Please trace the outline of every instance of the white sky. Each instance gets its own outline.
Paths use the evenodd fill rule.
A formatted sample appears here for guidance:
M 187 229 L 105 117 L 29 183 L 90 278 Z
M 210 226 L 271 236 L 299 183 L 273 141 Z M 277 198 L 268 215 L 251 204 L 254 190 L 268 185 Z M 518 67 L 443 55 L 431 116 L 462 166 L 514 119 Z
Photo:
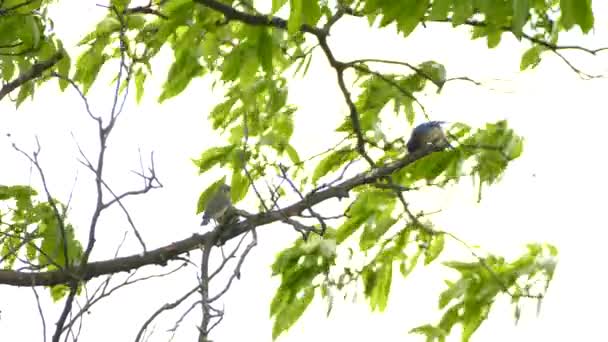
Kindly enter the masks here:
M 465 75 L 486 83 L 488 87 L 476 87 L 464 82 L 448 84 L 441 95 L 422 98 L 432 118 L 480 125 L 504 118 L 526 139 L 524 155 L 509 167 L 501 183 L 486 190 L 482 204 L 475 204 L 475 191 L 467 182 L 448 191 L 432 190 L 416 206 L 445 209 L 432 217 L 436 225 L 492 252 L 513 256 L 520 253 L 527 242 L 544 241 L 556 244 L 560 250 L 560 264 L 539 318 L 535 316 L 534 304 L 527 307 L 518 326 L 513 325 L 513 311 L 506 299 L 496 305 L 490 317 L 474 337 L 474 341 L 606 340 L 608 335 L 602 327 L 606 305 L 604 261 L 600 254 L 607 238 L 604 214 L 607 166 L 604 147 L 606 80 L 581 81 L 563 62 L 547 53 L 538 70 L 518 74 L 519 57 L 527 46 L 504 34 L 500 47 L 488 51 L 483 40 L 471 42 L 465 30 L 454 31 L 450 26 L 428 26 L 404 41 L 390 32 L 369 32 L 364 21 L 345 20 L 336 26 L 330 42 L 342 61 L 363 57 L 400 59 L 414 64 L 431 58 L 446 65 L 449 77 Z M 131 100 L 110 139 L 106 177 L 117 192 L 140 184 L 128 171 L 139 168 L 138 147 L 146 154 L 155 150 L 157 172 L 165 187 L 149 195 L 126 202 L 150 249 L 184 238 L 200 230 L 195 208 L 198 195 L 213 178 L 199 177 L 190 160 L 206 148 L 223 142 L 210 130 L 206 115 L 223 94 L 210 92 L 210 81 L 197 79 L 182 95 L 161 105 L 155 102 L 166 73 L 158 71 L 147 85 L 143 103 L 137 107 Z M 4 163 L 0 170 L 0 184 L 31 183 L 38 186 L 37 174 L 30 174 L 28 163 L 14 152 L 4 134 L 10 132 L 21 147 L 31 147 L 36 134 L 43 145 L 41 159 L 54 194 L 65 202 L 77 175 L 71 217 L 83 242 L 93 205 L 91 175 L 78 164 L 72 132 L 91 157 L 96 151 L 96 127 L 86 114 L 80 99 L 72 90 L 61 94 L 50 84 L 37 92 L 34 102 L 26 102 L 17 112 L 7 100 L 0 105 L 0 156 Z M 338 303 L 329 319 L 325 317 L 325 304 L 317 300 L 281 342 L 338 340 L 363 341 L 378 338 L 388 341 L 423 341 L 422 337 L 406 334 L 414 326 L 438 321 L 437 296 L 444 287 L 442 279 L 452 274 L 439 267 L 420 268 L 405 281 L 396 275 L 387 311 L 371 314 L 366 303 Z M 248 258 L 241 278 L 225 298 L 226 317 L 212 337 L 218 341 L 270 341 L 269 304 L 279 280 L 270 278 L 270 267 L 275 255 L 297 236 L 289 226 L 275 225 L 260 229 L 260 243 Z M 85 319 L 81 341 L 132 341 L 144 320 L 161 305 L 177 298 L 194 284 L 194 268 L 179 275 L 120 290 L 96 306 Z M 317 55 L 305 80 L 290 81 L 290 100 L 299 106 L 294 143 L 302 155 L 311 155 L 330 146 L 325 138 L 347 112 L 333 74 L 321 55 Z M 41 339 L 40 323 L 31 289 L 0 286 L 0 335 L 3 341 L 32 341 Z M 69 45 L 75 43 L 104 11 L 92 2 L 62 0 L 53 12 L 57 33 Z M 130 228 L 116 207 L 102 220 L 93 257 L 94 261 L 112 257 L 117 240 Z M 588 48 L 606 45 L 608 4 L 596 2 L 595 10 L 598 29 L 594 36 L 582 38 L 576 33 L 564 35 L 562 44 L 583 42 Z M 109 111 L 112 74 L 107 72 L 89 93 L 96 113 Z M 591 73 L 608 72 L 606 55 L 593 58 L 580 53 L 567 53 L 580 68 Z M 46 290 L 40 289 L 49 337 L 63 304 L 51 304 Z M 167 341 L 166 331 L 186 308 L 186 303 L 183 308 L 161 317 L 151 341 Z M 175 341 L 193 341 L 198 312 L 180 328 Z M 120 255 L 140 252 L 136 241 L 131 234 Z M 450 248 L 444 257 L 463 254 L 462 249 Z M 167 58 L 155 64 L 159 71 L 167 65 Z M 404 135 L 410 130 L 403 122 Z M 246 201 L 244 209 L 254 210 Z M 457 333 L 448 340 L 458 341 Z

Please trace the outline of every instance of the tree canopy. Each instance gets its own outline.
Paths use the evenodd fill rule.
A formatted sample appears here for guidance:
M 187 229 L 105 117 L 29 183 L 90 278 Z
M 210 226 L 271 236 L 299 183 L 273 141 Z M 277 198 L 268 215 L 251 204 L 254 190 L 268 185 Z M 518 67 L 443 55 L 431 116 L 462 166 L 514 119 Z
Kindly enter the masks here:
M 17 113 L 25 101 L 35 101 L 38 89 L 58 85 L 61 96 L 77 95 L 83 102 L 83 114 L 97 125 L 98 149 L 94 157 L 80 149 L 79 160 L 91 175 L 96 197 L 90 199 L 93 209 L 89 226 L 75 226 L 70 219 L 70 199 L 53 195 L 40 158 L 42 141 L 33 152 L 14 144 L 14 150 L 30 161 L 43 186 L 0 183 L 0 284 L 25 287 L 46 287 L 62 311 L 55 325 L 47 325 L 54 341 L 77 339 L 77 326 L 98 301 L 113 294 L 107 284 L 113 275 L 155 265 L 168 267 L 177 261 L 195 265 L 198 278 L 188 293 L 175 293 L 176 301 L 158 309 L 128 336 L 142 342 L 155 318 L 200 295 L 185 315 L 194 315 L 193 307 L 200 307 L 199 341 L 207 341 L 225 313 L 216 304 L 239 278 L 244 261 L 258 241 L 257 231 L 275 222 L 293 228 L 294 242 L 277 254 L 271 270 L 279 283 L 270 305 L 273 339 L 287 333 L 316 298 L 327 301 L 329 317 L 334 298 L 359 291 L 373 312 L 386 310 L 395 277 L 408 277 L 415 269 L 438 262 L 456 273 L 446 273 L 444 290 L 437 294 L 441 319 L 409 329 L 427 341 L 444 341 L 459 328 L 461 341 L 469 341 L 489 314 L 498 298 L 509 297 L 518 321 L 523 301 L 535 301 L 540 305 L 554 275 L 559 248 L 543 241 L 531 242 L 517 258 L 482 252 L 449 230 L 433 223 L 431 214 L 412 203 L 409 196 L 433 187 L 444 188 L 473 178 L 479 202 L 488 187 L 500 181 L 511 163 L 524 153 L 524 139 L 504 119 L 475 127 L 465 122 L 450 122 L 446 132 L 454 148 L 444 150 L 433 146 L 406 154 L 407 133 L 417 123 L 437 118 L 426 109 L 424 96 L 464 84 L 483 85 L 469 76 L 455 76 L 440 62 L 446 55 L 418 63 L 377 58 L 371 50 L 367 58 L 346 59 L 333 48 L 331 30 L 347 18 L 367 23 L 369 30 L 394 29 L 405 42 L 414 31 L 430 30 L 437 25 L 449 25 L 455 30 L 465 28 L 471 31 L 471 39 L 484 39 L 489 49 L 499 46 L 506 35 L 521 41 L 521 72 L 536 68 L 547 54 L 558 56 L 565 67 L 586 80 L 597 77 L 570 60 L 564 51 L 575 50 L 595 57 L 605 49 L 560 44 L 560 35 L 568 31 L 592 32 L 595 24 L 591 0 L 360 0 L 324 1 L 302 0 L 167 0 L 144 2 L 113 0 L 96 6 L 106 14 L 75 46 L 66 46 L 53 29 L 52 0 L 5 0 L 0 2 L 0 69 L 3 81 L 0 100 L 14 102 Z M 144 185 L 122 192 L 116 191 L 104 172 L 107 148 L 115 128 L 128 113 L 123 109 L 128 98 L 140 102 L 149 92 L 151 74 L 167 71 L 158 100 L 159 105 L 179 96 L 199 78 L 212 80 L 213 91 L 223 91 L 223 98 L 208 114 L 209 125 L 222 138 L 194 159 L 192 167 L 206 180 L 192 216 L 202 214 L 210 197 L 223 182 L 230 185 L 234 211 L 214 229 L 190 237 L 165 241 L 160 247 L 149 250 L 141 232 L 155 227 L 136 227 L 126 203 L 131 197 L 147 196 L 165 182 L 157 175 L 153 154 L 137 173 Z M 312 58 L 325 60 L 332 73 L 327 77 L 338 86 L 346 113 L 326 113 L 341 120 L 334 130 L 339 142 L 310 157 L 311 151 L 293 144 L 301 109 L 289 101 L 290 80 L 307 77 Z M 92 257 L 98 237 L 104 234 L 101 218 L 114 206 L 121 210 L 141 251 L 99 260 Z M 102 115 L 88 100 L 104 73 L 113 76 L 111 109 Z M 451 261 L 440 258 L 447 243 L 455 243 L 469 252 L 469 257 Z M 163 52 L 172 55 L 169 70 L 163 70 L 157 63 Z M 118 288 L 154 278 L 144 277 L 127 279 Z M 223 275 L 226 285 L 215 293 L 212 282 L 223 282 L 218 275 Z M 73 305 L 78 297 L 87 299 L 82 307 Z M 391 129 L 395 122 L 400 127 L 398 135 Z M 191 257 L 202 249 L 200 261 Z

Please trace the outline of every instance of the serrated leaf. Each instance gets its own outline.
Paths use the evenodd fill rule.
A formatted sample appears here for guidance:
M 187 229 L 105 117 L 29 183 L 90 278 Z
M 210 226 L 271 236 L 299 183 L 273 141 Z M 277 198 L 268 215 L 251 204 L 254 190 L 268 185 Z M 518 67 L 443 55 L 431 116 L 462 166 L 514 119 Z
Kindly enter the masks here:
M 431 10 L 429 16 L 430 20 L 443 20 L 447 18 L 450 9 L 453 4 L 454 0 L 434 0 L 432 4 Z
M 15 64 L 11 58 L 0 56 L 0 65 L 2 69 L 2 76 L 4 81 L 9 81 L 13 77 L 16 67 L 15 69 Z
M 96 29 L 95 31 L 96 35 L 101 36 L 106 35 L 110 33 L 115 32 L 119 30 L 121 26 L 120 22 L 117 18 L 111 16 L 107 17 L 106 17 L 101 21 L 97 24 Z
M 454 12 L 452 16 L 452 25 L 457 26 L 462 24 L 473 15 L 474 11 L 472 0 L 458 0 L 454 2 Z
M 141 68 L 136 71 L 135 76 L 136 99 L 136 103 L 140 103 L 144 93 L 144 83 L 147 76 L 147 74 Z
M 227 145 L 229 146 L 218 147 L 214 147 L 209 149 L 204 152 L 198 160 L 194 160 L 194 164 L 199 168 L 199 173 L 201 174 L 207 171 L 217 164 L 227 160 L 228 154 L 236 147 L 233 145 Z
M 379 310 L 380 312 L 384 311 L 387 305 L 392 281 L 392 261 L 378 265 L 379 264 L 371 264 L 365 267 L 361 273 L 365 294 L 369 301 L 370 307 L 372 311 Z
M 521 39 L 522 30 L 524 26 L 528 19 L 530 7 L 529 0 L 512 0 L 512 4 L 513 16 L 511 23 L 511 27 L 512 31 L 518 39 Z
M 61 284 L 59 285 L 51 286 L 50 289 L 50 293 L 54 303 L 62 299 L 69 291 L 69 287 L 66 285 Z
M 523 71 L 529 68 L 533 68 L 537 66 L 541 60 L 540 55 L 543 49 L 540 46 L 536 45 L 525 51 L 522 56 L 520 64 L 520 70 Z
M 313 287 L 308 287 L 292 302 L 282 310 L 276 314 L 274 324 L 273 323 L 272 335 L 273 341 L 282 333 L 286 331 L 297 322 L 297 321 L 301 316 L 312 301 L 314 297 L 315 291 Z
M 163 89 L 158 99 L 160 103 L 181 93 L 195 77 L 203 75 L 205 70 L 199 62 L 199 56 L 193 53 L 191 50 L 192 45 L 198 45 L 198 39 L 197 34 L 200 34 L 200 30 L 196 28 L 191 28 L 180 42 L 179 52 L 169 70 L 166 81 L 163 85 Z
M 32 82 L 28 82 L 20 86 L 19 92 L 15 101 L 17 109 L 28 97 L 29 96 L 33 97 L 34 89 L 34 83 Z
M 92 84 L 96 78 L 101 68 L 108 58 L 103 52 L 104 49 L 109 41 L 107 38 L 97 38 L 88 50 L 81 54 L 77 60 L 76 65 L 76 72 L 74 76 L 75 81 L 83 85 L 83 93 L 86 95 Z
M 418 25 L 427 9 L 429 4 L 429 0 L 402 0 L 401 3 L 402 11 L 400 16 L 398 17 L 397 22 L 398 29 L 407 37 Z
M 565 29 L 568 30 L 572 28 L 577 23 L 583 32 L 586 33 L 590 31 L 594 24 L 594 17 L 592 9 L 591 0 L 560 0 L 560 7 L 562 15 L 561 18 L 561 22 Z

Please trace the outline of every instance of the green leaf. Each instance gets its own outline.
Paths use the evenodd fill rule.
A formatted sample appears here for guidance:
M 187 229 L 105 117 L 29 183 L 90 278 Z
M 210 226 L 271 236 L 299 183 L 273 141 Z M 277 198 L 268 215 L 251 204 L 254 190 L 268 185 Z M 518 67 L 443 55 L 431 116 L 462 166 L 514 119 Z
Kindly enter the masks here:
M 474 11 L 472 0 L 458 0 L 454 2 L 454 13 L 452 17 L 452 24 L 454 27 L 462 24 L 473 15 Z
M 529 0 L 512 0 L 513 14 L 512 22 L 511 23 L 511 27 L 512 31 L 518 39 L 521 39 L 522 31 L 523 27 L 528 19 L 530 7 Z
M 487 32 L 487 47 L 491 49 L 496 47 L 500 43 L 501 37 L 503 32 L 502 31 L 497 29 L 498 30 L 492 30 Z
M 59 86 L 61 91 L 65 90 L 69 83 L 67 80 L 69 77 L 69 73 L 71 66 L 71 59 L 60 43 L 59 48 L 62 52 L 63 57 L 58 61 L 57 66 L 57 73 L 63 77 L 58 78 Z
M 428 325 L 419 326 L 410 330 L 409 333 L 412 334 L 416 334 L 423 335 L 427 337 L 427 341 L 436 341 L 434 340 L 444 341 L 447 336 L 448 332 L 447 332 L 440 328 L 427 324 Z
M 447 261 L 442 263 L 443 265 L 454 269 L 462 273 L 473 271 L 479 268 L 479 263 L 477 262 L 469 262 L 451 261 Z
M 368 217 L 364 215 L 357 215 L 357 216 L 349 218 L 337 229 L 336 240 L 338 244 L 342 243 L 345 240 L 357 230 L 363 223 Z
M 166 81 L 163 85 L 163 89 L 158 100 L 161 104 L 165 100 L 173 97 L 181 93 L 195 77 L 202 76 L 205 70 L 199 61 L 198 49 L 193 49 L 192 46 L 199 46 L 202 34 L 201 29 L 196 26 L 192 26 L 184 33 L 176 44 L 176 54 L 174 62 L 170 67 Z
M 59 285 L 51 286 L 50 289 L 51 296 L 53 300 L 53 302 L 56 302 L 62 299 L 69 291 L 69 287 L 66 285 L 61 284 Z
M 304 22 L 303 9 L 302 10 L 304 0 L 289 0 L 290 4 L 290 12 L 288 24 L 288 34 L 292 35 L 297 32 L 298 32 L 303 22 Z
M 2 72 L 2 77 L 4 81 L 9 81 L 13 77 L 15 70 L 15 64 L 11 58 L 3 56 L 0 56 L 0 65 Z
M 453 4 L 454 0 L 434 0 L 432 4 L 431 10 L 429 16 L 430 20 L 443 20 L 447 18 L 449 11 Z
M 429 246 L 425 251 L 425 257 L 424 264 L 427 265 L 433 261 L 440 255 L 443 250 L 445 241 L 445 234 L 439 234 L 434 236 Z
M 110 17 L 106 17 L 96 25 L 96 32 L 97 36 L 102 36 L 110 34 L 108 33 L 116 32 L 120 29 L 121 25 L 119 20 L 115 17 L 109 16 Z
M 234 48 L 224 59 L 222 66 L 222 75 L 221 79 L 225 81 L 234 81 L 238 76 L 240 72 L 242 58 L 241 57 L 242 51 L 238 48 Z
M 565 29 L 568 30 L 572 28 L 577 23 L 583 32 L 586 33 L 590 31 L 594 24 L 594 17 L 592 9 L 592 0 L 560 0 L 560 8 L 562 13 L 561 22 Z
M 145 26 L 146 22 L 146 20 L 144 16 L 139 14 L 134 14 L 136 15 L 132 15 L 126 16 L 125 22 L 126 20 L 126 27 L 133 30 L 136 29 L 141 29 Z
M 194 160 L 194 164 L 199 168 L 199 173 L 201 174 L 207 171 L 220 162 L 222 164 L 227 161 L 227 157 L 231 151 L 232 152 L 235 147 L 234 145 L 227 145 L 229 146 L 218 147 L 214 147 L 209 149 L 204 152 L 198 160 Z
M 90 47 L 90 48 L 79 56 L 76 63 L 76 72 L 74 76 L 75 81 L 83 85 L 83 93 L 86 94 L 95 80 L 103 64 L 107 61 L 108 57 L 103 51 L 109 42 L 108 38 L 99 37 Z
M 271 14 L 275 14 L 286 4 L 288 0 L 272 0 L 272 7 Z
M 429 77 L 433 83 L 440 87 L 445 83 L 447 75 L 446 69 L 444 65 L 433 61 L 427 61 L 419 64 L 419 69 L 423 71 L 426 77 Z
M 26 100 L 29 95 L 33 98 L 34 88 L 34 83 L 32 82 L 28 82 L 20 86 L 19 92 L 15 101 L 17 109 L 25 100 Z
M 293 146 L 289 144 L 287 146 L 286 144 L 285 151 L 286 151 L 288 156 L 292 162 L 293 163 L 298 166 L 301 162 L 300 158 L 297 152 Z
M 288 330 L 301 316 L 312 301 L 315 293 L 314 288 L 309 287 L 304 289 L 302 293 L 297 296 L 297 299 L 292 302 L 277 314 L 273 325 L 272 334 L 273 341 L 282 333 Z
M 529 68 L 535 68 L 540 62 L 540 55 L 544 48 L 539 45 L 535 45 L 528 49 L 521 57 L 521 61 L 519 65 L 519 70 L 523 71 Z
M 523 139 L 519 137 L 515 136 L 514 136 L 506 147 L 505 152 L 508 158 L 512 160 L 517 158 L 522 155 L 524 143 L 523 145 Z
M 129 5 L 130 1 L 131 0 L 111 0 L 111 5 L 116 8 L 116 11 L 121 12 Z
M 256 76 L 259 65 L 258 57 L 257 52 L 260 51 L 253 48 L 249 48 L 244 50 L 243 49 L 243 54 L 239 71 L 239 79 L 241 87 L 245 88 L 249 86 L 256 80 Z
M 244 199 L 247 194 L 250 185 L 250 181 L 248 177 L 239 169 L 233 171 L 232 175 L 231 184 L 231 198 L 233 205 Z
M 329 173 L 338 169 L 343 165 L 348 162 L 352 160 L 356 157 L 356 153 L 350 149 L 340 149 L 332 152 L 327 156 L 319 162 L 313 173 L 312 182 L 315 183 L 322 177 Z
M 147 74 L 143 71 L 144 70 L 140 68 L 136 71 L 135 76 L 136 97 L 136 102 L 139 104 L 143 96 L 144 90 L 144 83 L 147 76 Z
M 260 30 L 260 35 L 258 39 L 258 54 L 257 56 L 264 71 L 268 73 L 273 73 L 273 41 L 271 35 L 265 27 Z
M 362 251 L 366 251 L 377 244 L 382 236 L 397 222 L 397 219 L 392 218 L 391 215 L 392 208 L 384 211 L 383 214 L 378 217 L 372 222 L 366 226 L 361 236 L 359 245 Z
M 303 24 L 307 24 L 313 26 L 315 26 L 321 17 L 322 15 L 318 0 L 302 0 L 301 8 L 303 17 Z
M 414 270 L 418 263 L 418 261 L 422 253 L 422 249 L 418 249 L 418 251 L 412 256 L 408 259 L 403 259 L 400 265 L 400 273 L 402 274 L 403 278 L 405 278 Z
M 473 334 L 479 327 L 485 318 L 482 312 L 481 308 L 477 308 L 474 313 L 467 319 L 463 321 L 463 328 L 461 340 L 463 342 L 468 342 Z
M 448 283 L 449 287 L 440 294 L 438 308 L 442 309 L 454 299 L 461 297 L 465 293 L 469 286 L 471 280 L 463 277 L 459 279 L 456 283 Z
M 20 38 L 24 44 L 26 46 L 30 47 L 34 50 L 38 48 L 41 41 L 41 31 L 42 25 L 34 16 L 30 15 L 26 15 L 21 17 L 21 22 L 22 22 L 19 33 L 20 33 Z
M 392 261 L 378 265 L 373 263 L 365 267 L 361 273 L 361 275 L 363 282 L 365 295 L 369 300 L 372 311 L 378 310 L 382 312 L 384 311 L 387 305 L 392 281 Z
M 420 22 L 429 5 L 429 0 L 402 0 L 401 3 L 402 8 L 401 13 L 397 21 L 398 23 L 398 29 L 407 37 L 417 26 Z

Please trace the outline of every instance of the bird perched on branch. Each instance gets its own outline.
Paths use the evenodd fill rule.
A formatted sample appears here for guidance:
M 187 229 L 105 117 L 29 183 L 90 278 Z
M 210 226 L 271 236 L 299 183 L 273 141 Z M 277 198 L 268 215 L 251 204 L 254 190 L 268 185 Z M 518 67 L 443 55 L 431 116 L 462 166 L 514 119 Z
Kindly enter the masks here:
M 221 184 L 214 194 L 210 198 L 207 203 L 205 207 L 203 218 L 201 225 L 207 225 L 212 219 L 217 223 L 232 206 L 230 194 L 231 188 L 225 184 Z
M 452 147 L 448 141 L 441 125 L 445 123 L 445 121 L 428 121 L 415 127 L 406 145 L 408 152 L 412 153 L 426 146 L 431 145 L 437 147 Z

